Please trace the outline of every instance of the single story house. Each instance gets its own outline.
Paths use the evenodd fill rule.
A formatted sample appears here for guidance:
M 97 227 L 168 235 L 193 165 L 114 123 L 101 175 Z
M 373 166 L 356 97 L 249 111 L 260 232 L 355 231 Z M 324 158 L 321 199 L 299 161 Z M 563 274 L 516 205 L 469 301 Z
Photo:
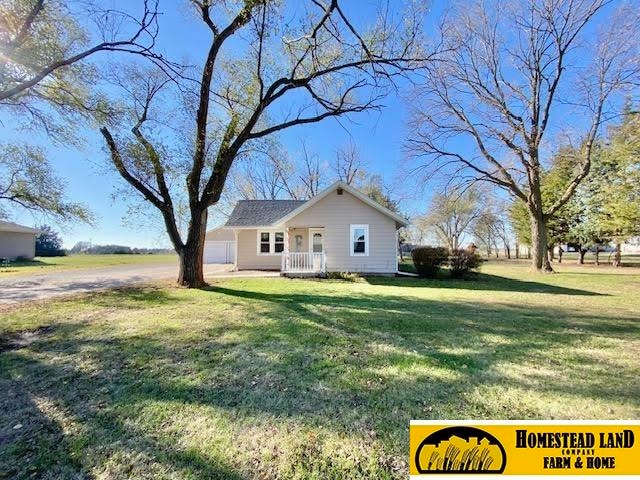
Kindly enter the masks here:
M 236 270 L 278 270 L 284 273 L 354 272 L 376 274 L 393 274 L 397 273 L 398 229 L 407 225 L 407 220 L 379 204 L 361 192 L 342 182 L 337 182 L 308 201 L 286 200 L 243 200 L 238 202 L 222 229 L 233 233 L 234 262 Z M 205 258 L 210 254 L 205 249 Z M 209 233 L 217 235 L 217 230 Z
M 640 237 L 634 237 L 629 239 L 621 245 L 621 250 L 622 254 L 640 254 Z
M 33 259 L 35 255 L 35 241 L 37 236 L 43 232 L 37 229 L 0 220 L 0 259 L 14 260 L 18 258 Z

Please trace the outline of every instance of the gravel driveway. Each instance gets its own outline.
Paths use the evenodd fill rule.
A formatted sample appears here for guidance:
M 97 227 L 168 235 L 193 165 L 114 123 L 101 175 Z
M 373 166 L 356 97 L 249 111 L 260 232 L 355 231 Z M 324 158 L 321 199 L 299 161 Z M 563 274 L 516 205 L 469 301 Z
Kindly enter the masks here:
M 140 265 L 123 265 L 90 269 L 71 270 L 13 277 L 4 279 L 0 278 L 0 304 L 12 304 L 34 300 L 39 300 L 69 294 L 79 293 L 124 286 L 156 280 L 177 278 L 177 264 L 168 263 L 166 264 Z M 231 272 L 232 265 L 208 264 L 205 267 L 205 276 L 211 278 L 233 276 L 247 276 L 264 275 L 266 272 Z

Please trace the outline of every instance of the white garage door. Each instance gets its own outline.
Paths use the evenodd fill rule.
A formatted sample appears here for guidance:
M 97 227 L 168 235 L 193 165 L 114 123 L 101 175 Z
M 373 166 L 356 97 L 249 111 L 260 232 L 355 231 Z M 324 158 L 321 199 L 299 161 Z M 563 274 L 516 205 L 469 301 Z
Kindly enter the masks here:
M 208 264 L 211 263 L 218 263 L 222 264 L 233 263 L 235 251 L 235 245 L 233 241 L 206 241 L 205 244 L 204 259 L 204 263 Z

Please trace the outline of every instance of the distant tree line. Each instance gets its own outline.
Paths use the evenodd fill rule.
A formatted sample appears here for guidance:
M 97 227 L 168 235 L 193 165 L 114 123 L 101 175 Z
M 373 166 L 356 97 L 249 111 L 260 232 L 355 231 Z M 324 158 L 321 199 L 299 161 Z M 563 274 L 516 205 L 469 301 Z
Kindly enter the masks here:
M 173 253 L 173 249 L 151 248 L 139 248 L 113 244 L 101 245 L 94 245 L 90 242 L 84 241 L 78 241 L 69 251 L 70 254 L 84 254 L 103 255 L 107 254 L 128 255 L 141 255 L 160 254 Z
M 153 248 L 139 248 L 113 244 L 103 245 L 95 245 L 88 241 L 79 241 L 69 250 L 64 250 L 62 240 L 57 232 L 49 225 L 43 225 L 38 228 L 44 232 L 36 237 L 36 244 L 35 255 L 41 257 L 46 257 L 65 256 L 68 254 L 78 254 L 101 255 L 111 254 L 126 255 L 144 255 L 173 253 L 173 249 Z
M 473 186 L 466 189 L 452 188 L 444 192 L 437 193 L 432 197 L 428 213 L 415 219 L 415 226 L 417 233 L 412 240 L 417 243 L 424 243 L 424 237 L 428 234 L 433 234 L 439 243 L 454 251 L 474 245 L 488 257 L 493 255 L 497 257 L 502 249 L 507 258 L 512 258 L 512 250 L 519 258 L 519 246 L 517 240 L 514 246 L 512 230 L 505 201 L 501 199 L 490 189 Z

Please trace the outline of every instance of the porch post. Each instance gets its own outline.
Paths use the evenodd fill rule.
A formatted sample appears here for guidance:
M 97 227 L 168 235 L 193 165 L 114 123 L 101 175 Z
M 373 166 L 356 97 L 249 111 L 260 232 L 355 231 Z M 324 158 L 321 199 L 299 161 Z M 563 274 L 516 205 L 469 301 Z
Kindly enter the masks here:
M 289 254 L 289 227 L 287 226 L 284 230 L 284 249 L 282 257 L 282 260 L 281 271 L 284 272 L 287 270 L 287 265 Z

